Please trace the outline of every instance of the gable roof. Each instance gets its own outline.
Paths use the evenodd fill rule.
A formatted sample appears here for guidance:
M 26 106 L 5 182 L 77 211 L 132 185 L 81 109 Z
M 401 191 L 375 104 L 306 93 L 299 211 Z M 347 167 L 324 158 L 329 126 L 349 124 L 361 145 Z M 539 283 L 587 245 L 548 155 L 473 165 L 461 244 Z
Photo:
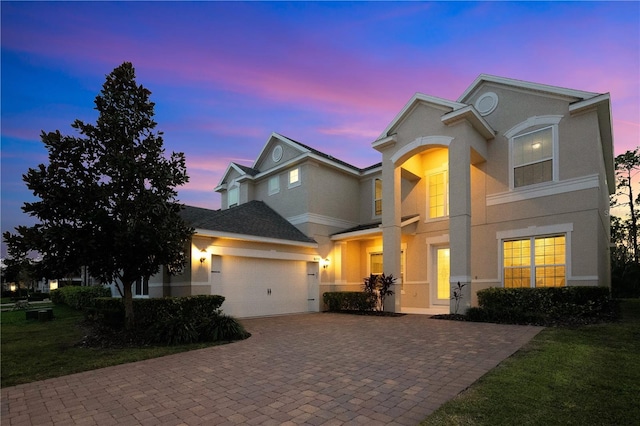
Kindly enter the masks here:
M 443 112 L 449 112 L 461 109 L 468 106 L 462 103 L 454 102 L 446 99 L 428 95 L 421 93 L 415 93 L 413 97 L 409 100 L 401 110 L 384 130 L 377 139 L 377 141 L 386 138 L 394 127 L 411 113 L 418 104 L 426 104 L 443 110 Z
M 577 90 L 542 84 L 485 74 L 480 74 L 476 79 L 465 91 L 458 99 L 458 102 L 466 102 L 480 86 L 487 82 L 524 89 L 550 94 L 559 95 L 579 99 L 589 99 L 598 95 L 598 93 Z
M 310 152 L 329 161 L 337 163 L 349 168 L 353 169 L 354 171 L 361 172 L 364 170 L 330 155 L 322 152 L 316 149 L 304 144 L 290 138 L 286 138 L 289 140 L 304 148 Z
M 332 156 L 300 142 L 282 135 L 273 131 L 269 138 L 265 144 L 254 162 L 252 167 L 244 166 L 233 162 L 227 167 L 214 191 L 219 192 L 226 189 L 225 181 L 233 169 L 241 175 L 240 179 L 245 179 L 260 178 L 260 174 L 268 171 L 257 168 L 269 151 L 273 144 L 274 140 L 288 145 L 301 152 L 301 156 L 291 161 L 296 161 L 296 162 L 304 158 L 313 158 L 324 163 L 360 176 L 381 166 L 380 162 L 364 168 L 360 168 Z
M 259 171 L 253 168 L 236 163 L 231 163 L 241 169 L 244 173 L 250 175 L 250 176 L 254 176 L 258 174 L 260 172 Z
M 569 113 L 576 114 L 591 108 L 596 110 L 599 124 L 601 145 L 605 162 L 605 169 L 609 194 L 615 193 L 615 175 L 614 150 L 612 126 L 610 94 L 606 93 L 603 94 L 566 88 L 485 74 L 480 74 L 459 98 L 457 102 L 467 102 L 484 83 L 491 83 L 540 93 L 568 98 L 569 102 Z
M 289 242 L 317 245 L 316 241 L 307 236 L 263 202 L 254 200 L 225 210 L 213 210 L 191 206 L 185 206 L 181 213 L 181 217 L 191 226 L 196 229 L 196 234 L 205 234 L 213 236 L 223 236 L 240 239 L 250 239 L 242 236 L 257 237 L 270 240 L 281 240 L 276 242 L 285 243 Z

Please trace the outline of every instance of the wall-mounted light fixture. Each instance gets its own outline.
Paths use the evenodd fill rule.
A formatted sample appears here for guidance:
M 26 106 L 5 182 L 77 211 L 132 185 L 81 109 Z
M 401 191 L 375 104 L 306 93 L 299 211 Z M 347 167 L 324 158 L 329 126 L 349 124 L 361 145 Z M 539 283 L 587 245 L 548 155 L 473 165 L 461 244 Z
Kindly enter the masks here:
M 203 263 L 205 262 L 207 256 L 207 252 L 206 249 L 202 249 L 201 252 L 200 262 Z
M 321 260 L 321 264 L 323 269 L 327 269 L 330 263 L 330 259 L 328 258 L 324 258 L 326 259 Z

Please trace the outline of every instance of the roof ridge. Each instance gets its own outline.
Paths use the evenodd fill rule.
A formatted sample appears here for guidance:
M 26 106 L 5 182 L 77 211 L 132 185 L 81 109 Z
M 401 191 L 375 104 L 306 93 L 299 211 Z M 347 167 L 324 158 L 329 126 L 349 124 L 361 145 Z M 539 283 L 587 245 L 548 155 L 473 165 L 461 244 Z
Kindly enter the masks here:
M 300 142 L 285 135 L 278 133 L 280 136 L 284 137 L 317 155 L 319 155 L 325 158 L 338 163 L 344 165 L 357 171 L 362 172 L 374 167 L 379 163 L 377 163 L 372 166 L 370 166 L 363 168 L 358 167 L 351 164 L 345 161 L 331 155 L 323 152 L 306 144 Z

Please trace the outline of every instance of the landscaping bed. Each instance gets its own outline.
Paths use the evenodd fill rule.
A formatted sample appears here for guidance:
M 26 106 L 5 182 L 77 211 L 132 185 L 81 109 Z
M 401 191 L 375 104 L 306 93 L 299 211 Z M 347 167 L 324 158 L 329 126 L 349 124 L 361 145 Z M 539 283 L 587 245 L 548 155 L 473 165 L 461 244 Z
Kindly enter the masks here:
M 616 321 L 619 315 L 618 302 L 610 298 L 609 289 L 601 287 L 563 287 L 559 288 L 491 288 L 478 291 L 478 302 L 479 306 L 468 309 L 466 314 L 449 314 L 433 315 L 434 319 L 515 324 L 545 326 L 555 326 L 568 327 Z

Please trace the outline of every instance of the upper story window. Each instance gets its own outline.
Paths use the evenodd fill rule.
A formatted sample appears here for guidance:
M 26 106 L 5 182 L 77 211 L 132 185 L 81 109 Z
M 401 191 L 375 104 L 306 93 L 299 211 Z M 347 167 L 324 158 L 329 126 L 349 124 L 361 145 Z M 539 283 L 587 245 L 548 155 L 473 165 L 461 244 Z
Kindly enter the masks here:
M 558 124 L 564 116 L 558 115 L 548 115 L 546 116 L 534 116 L 516 125 L 504 133 L 509 140 L 510 158 L 510 188 L 515 189 L 548 182 L 558 181 Z
M 290 170 L 288 174 L 288 187 L 291 188 L 300 185 L 300 172 L 299 168 L 295 168 L 295 169 Z
M 448 175 L 448 171 L 444 170 L 428 175 L 427 183 L 428 187 L 428 217 L 432 219 L 435 218 L 439 218 L 448 216 L 449 212 Z
M 551 126 L 514 137 L 512 141 L 513 169 L 513 184 L 514 188 L 546 182 L 553 181 L 553 164 L 554 158 L 553 151 L 553 130 Z
M 227 193 L 227 199 L 228 197 L 227 203 L 229 208 L 235 206 L 237 206 L 239 202 L 239 189 L 236 185 L 235 187 L 230 188 Z
M 268 182 L 268 191 L 269 195 L 272 195 L 278 193 L 280 189 L 280 179 L 279 174 L 275 176 L 271 177 Z
M 377 177 L 374 181 L 374 215 L 379 217 L 382 213 L 382 180 Z

